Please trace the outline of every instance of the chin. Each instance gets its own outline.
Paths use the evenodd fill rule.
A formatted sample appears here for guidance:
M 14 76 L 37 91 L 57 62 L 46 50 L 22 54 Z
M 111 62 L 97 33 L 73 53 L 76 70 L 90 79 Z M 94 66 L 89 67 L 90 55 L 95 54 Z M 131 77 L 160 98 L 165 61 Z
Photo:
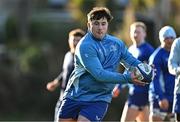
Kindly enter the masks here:
M 102 39 L 104 37 L 100 36 L 102 37 L 98 37 L 98 39 Z
M 102 36 L 97 36 L 96 34 L 95 38 L 100 39 L 102 39 Z
M 99 39 L 101 39 L 106 35 L 100 35 L 96 37 Z

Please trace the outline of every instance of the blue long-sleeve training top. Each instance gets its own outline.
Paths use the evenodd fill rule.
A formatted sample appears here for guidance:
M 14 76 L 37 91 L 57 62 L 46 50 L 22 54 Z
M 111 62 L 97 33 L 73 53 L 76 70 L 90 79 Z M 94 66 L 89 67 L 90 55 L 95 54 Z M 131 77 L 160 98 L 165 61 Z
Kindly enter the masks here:
M 131 82 L 132 78 L 131 80 L 130 74 L 122 74 L 117 72 L 119 63 L 124 63 L 124 65 L 129 67 L 133 66 L 137 66 L 141 62 L 135 58 L 128 52 L 127 48 L 123 42 L 117 38 L 113 36 L 106 34 L 103 39 L 100 40 L 95 38 L 89 31 L 81 40 L 78 44 L 76 48 L 75 57 L 75 68 L 71 75 L 66 88 L 64 98 L 69 98 L 74 100 L 83 101 L 103 101 L 110 102 L 112 98 L 112 93 L 111 93 L 116 83 L 125 82 Z

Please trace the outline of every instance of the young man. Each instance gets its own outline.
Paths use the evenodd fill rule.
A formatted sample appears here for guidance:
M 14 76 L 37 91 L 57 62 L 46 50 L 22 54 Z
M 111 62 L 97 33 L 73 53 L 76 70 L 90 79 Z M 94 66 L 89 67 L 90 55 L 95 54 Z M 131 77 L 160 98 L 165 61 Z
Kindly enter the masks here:
M 68 81 L 69 79 L 69 77 L 72 72 L 74 68 L 74 57 L 75 49 L 77 44 L 80 40 L 85 34 L 85 32 L 83 30 L 79 29 L 75 29 L 69 32 L 69 37 L 68 41 L 70 50 L 65 54 L 63 65 L 62 71 L 57 78 L 56 78 L 52 81 L 47 83 L 47 89 L 50 91 L 54 91 L 60 84 L 60 80 L 61 82 L 61 87 L 59 99 L 57 103 L 55 108 L 55 112 L 54 121 L 58 121 L 58 119 L 57 115 L 58 109 L 60 105 L 63 95 L 65 89 Z
M 174 75 L 176 76 L 175 83 L 174 94 L 173 113 L 175 113 L 175 118 L 176 122 L 180 122 L 180 55 L 179 57 L 180 49 L 180 37 L 176 39 L 175 40 L 172 45 L 172 48 L 171 49 L 169 58 L 168 63 L 169 72 Z
M 126 46 L 122 41 L 115 37 L 107 34 L 108 26 L 109 23 L 112 19 L 110 12 L 107 8 L 101 7 L 95 7 L 87 14 L 88 20 L 87 24 L 88 28 L 88 33 L 84 37 L 78 44 L 75 53 L 75 68 L 68 82 L 63 99 L 62 103 L 59 110 L 59 122 L 76 121 L 80 122 L 87 121 L 85 122 L 92 121 L 101 121 L 103 118 L 108 108 L 108 104 L 111 102 L 112 96 L 112 90 L 116 83 L 125 82 L 127 81 L 132 83 L 136 83 L 142 85 L 146 84 L 138 80 L 139 76 L 135 75 L 135 70 L 128 74 L 121 74 L 117 72 L 118 66 L 121 61 L 127 66 L 131 67 L 136 66 L 141 62 L 132 56 L 127 50 Z
M 122 122 L 127 121 L 148 121 L 149 115 L 148 102 L 148 93 L 149 85 L 142 86 L 134 84 L 129 84 L 129 92 L 128 99 L 124 107 L 123 114 L 122 112 L 121 120 Z M 141 61 L 148 62 L 148 60 L 151 54 L 153 53 L 154 49 L 150 44 L 145 41 L 146 35 L 146 25 L 142 22 L 134 22 L 130 27 L 130 37 L 133 43 L 129 48 L 129 52 L 135 57 Z M 113 91 L 116 93 L 116 97 L 120 92 L 121 86 L 120 83 L 118 87 L 116 86 Z
M 171 26 L 164 26 L 159 32 L 159 39 L 161 44 L 160 47 L 157 48 L 151 56 L 149 60 L 149 63 L 154 65 L 156 70 L 156 74 L 153 81 L 151 82 L 149 90 L 150 111 L 150 121 L 162 121 L 166 120 L 167 121 L 171 121 L 165 119 L 171 119 L 172 117 L 172 111 L 173 97 L 174 83 L 175 77 L 169 73 L 168 68 L 168 60 L 170 52 L 171 46 L 173 42 L 176 37 L 176 34 L 174 30 Z

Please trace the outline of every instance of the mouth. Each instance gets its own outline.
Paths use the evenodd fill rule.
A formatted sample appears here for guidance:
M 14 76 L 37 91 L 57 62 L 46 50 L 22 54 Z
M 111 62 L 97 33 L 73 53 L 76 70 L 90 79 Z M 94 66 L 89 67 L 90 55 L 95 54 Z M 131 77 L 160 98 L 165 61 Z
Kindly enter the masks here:
M 103 32 L 97 32 L 98 35 L 103 35 Z

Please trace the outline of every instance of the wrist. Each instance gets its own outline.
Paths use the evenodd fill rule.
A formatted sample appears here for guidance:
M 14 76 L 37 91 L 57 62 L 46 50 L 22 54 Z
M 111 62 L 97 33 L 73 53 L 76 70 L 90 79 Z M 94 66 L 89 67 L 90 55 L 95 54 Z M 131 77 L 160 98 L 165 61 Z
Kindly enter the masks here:
M 160 94 L 158 100 L 159 102 L 163 100 L 165 98 L 161 95 Z
M 132 78 L 131 73 L 127 73 L 126 75 L 125 73 L 126 80 L 128 83 L 132 83 L 133 79 Z
M 57 79 L 56 78 L 53 82 L 56 84 L 59 84 L 59 80 Z

